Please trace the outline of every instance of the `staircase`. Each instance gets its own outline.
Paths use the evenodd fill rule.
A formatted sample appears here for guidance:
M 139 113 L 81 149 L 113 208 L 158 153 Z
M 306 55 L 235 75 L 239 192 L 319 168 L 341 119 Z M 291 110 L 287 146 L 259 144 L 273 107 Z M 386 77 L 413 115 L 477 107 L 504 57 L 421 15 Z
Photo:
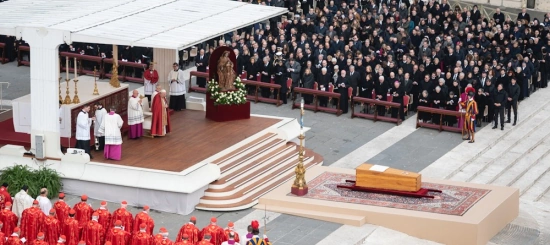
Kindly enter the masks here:
M 196 208 L 201 210 L 220 211 L 233 211 L 249 208 L 257 204 L 260 197 L 270 191 L 294 177 L 294 169 L 298 163 L 299 147 L 295 144 L 279 138 L 277 134 L 273 133 L 268 133 L 251 142 L 213 161 L 213 163 L 219 165 L 221 172 L 220 178 L 216 181 L 210 184 Z M 304 165 L 306 169 L 318 164 L 322 164 L 323 158 L 319 155 L 308 149 L 304 148 Z

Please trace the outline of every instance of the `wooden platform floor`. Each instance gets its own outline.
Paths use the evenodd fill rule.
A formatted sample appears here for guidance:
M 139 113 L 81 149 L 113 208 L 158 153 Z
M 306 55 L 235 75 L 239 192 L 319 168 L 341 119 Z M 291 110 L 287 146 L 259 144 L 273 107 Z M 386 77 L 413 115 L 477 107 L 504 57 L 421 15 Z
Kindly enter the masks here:
M 96 152 L 92 150 L 93 157 L 92 161 L 113 164 L 151 169 L 180 172 L 192 166 L 273 125 L 282 120 L 276 119 L 257 117 L 252 117 L 247 120 L 240 120 L 228 122 L 215 122 L 205 118 L 205 112 L 186 110 L 185 111 L 175 112 L 171 117 L 172 132 L 163 137 L 159 137 L 151 138 L 143 137 L 137 140 L 131 140 L 124 136 L 122 147 L 122 157 L 121 161 L 106 160 L 103 155 L 103 152 Z

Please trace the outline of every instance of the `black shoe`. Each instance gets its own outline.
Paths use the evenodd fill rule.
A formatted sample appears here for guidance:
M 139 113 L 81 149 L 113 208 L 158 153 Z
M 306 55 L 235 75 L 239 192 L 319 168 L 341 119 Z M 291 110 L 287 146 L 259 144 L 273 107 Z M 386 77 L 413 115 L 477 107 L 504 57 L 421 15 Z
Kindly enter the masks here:
M 504 127 L 501 127 L 501 130 L 504 130 Z
M 508 120 L 504 123 L 512 123 L 510 122 L 512 121 Z
M 497 127 L 498 126 L 493 126 L 492 129 L 496 129 Z
M 514 126 L 516 125 L 516 122 L 515 122 L 511 125 Z

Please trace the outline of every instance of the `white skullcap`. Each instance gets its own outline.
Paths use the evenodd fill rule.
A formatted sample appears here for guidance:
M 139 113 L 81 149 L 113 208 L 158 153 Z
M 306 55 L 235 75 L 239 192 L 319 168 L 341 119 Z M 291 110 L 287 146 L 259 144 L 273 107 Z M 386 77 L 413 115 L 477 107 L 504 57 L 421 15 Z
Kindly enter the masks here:
M 163 93 L 166 93 L 166 90 L 164 89 L 159 92 Z

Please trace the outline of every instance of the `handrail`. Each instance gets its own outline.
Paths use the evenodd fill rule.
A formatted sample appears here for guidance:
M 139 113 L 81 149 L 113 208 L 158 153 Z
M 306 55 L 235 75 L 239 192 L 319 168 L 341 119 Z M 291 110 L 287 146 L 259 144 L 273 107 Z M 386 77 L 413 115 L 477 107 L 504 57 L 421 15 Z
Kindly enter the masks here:
M 443 115 L 450 116 L 454 116 L 462 118 L 464 117 L 465 113 L 461 111 L 454 111 L 442 109 L 427 107 L 422 106 L 418 106 L 417 111 L 416 128 L 422 127 L 425 128 L 429 128 L 436 129 L 440 131 L 447 131 L 461 133 L 463 128 L 457 127 L 452 127 L 443 125 Z M 437 124 L 421 122 L 419 117 L 421 112 L 427 113 L 438 114 L 440 115 L 439 125 Z
M 3 111 L 4 110 L 3 105 L 3 85 L 6 84 L 6 89 L 9 88 L 10 83 L 8 82 L 0 82 L 0 111 Z
M 393 108 L 400 108 L 401 104 L 399 103 L 380 100 L 366 98 L 360 97 L 352 97 L 352 101 L 351 105 L 352 109 L 351 118 L 358 117 L 375 120 L 375 122 L 379 120 L 381 121 L 392 122 L 397 123 L 395 124 L 400 125 L 402 121 L 399 117 L 395 118 L 384 116 L 379 116 L 377 112 L 377 106 L 383 106 Z M 374 113 L 370 114 L 359 112 L 355 112 L 355 104 L 356 102 L 369 105 L 374 105 Z
M 293 98 L 292 109 L 299 108 L 301 106 L 299 102 L 296 102 L 297 94 L 301 94 L 313 95 L 313 99 L 314 105 L 310 105 L 306 104 L 304 106 L 305 109 L 309 109 L 315 112 L 320 111 L 331 113 L 335 113 L 338 117 L 342 114 L 342 110 L 340 108 L 340 94 L 338 93 L 318 90 L 306 88 L 299 87 L 295 87 L 293 93 Z M 337 107 L 335 108 L 329 107 L 319 106 L 319 101 L 318 97 L 326 97 L 330 99 L 337 99 Z M 346 99 L 348 98 L 343 98 Z
M 199 77 L 204 78 L 208 80 L 209 75 L 207 72 L 191 71 L 189 75 L 188 88 L 187 86 L 188 90 L 187 92 L 195 92 L 206 93 L 206 88 L 202 88 L 197 86 L 192 86 L 192 78 L 193 76 L 198 78 Z
M 273 103 L 278 107 L 282 104 L 282 102 L 280 98 L 279 92 L 281 88 L 281 85 L 255 81 L 249 80 L 242 80 L 243 84 L 251 86 L 255 86 L 254 95 L 247 97 L 248 99 L 252 100 L 256 103 L 260 102 Z M 273 89 L 276 97 L 275 99 L 267 98 L 259 96 L 260 90 L 260 88 L 266 88 Z M 287 95 L 282 95 L 285 96 Z

